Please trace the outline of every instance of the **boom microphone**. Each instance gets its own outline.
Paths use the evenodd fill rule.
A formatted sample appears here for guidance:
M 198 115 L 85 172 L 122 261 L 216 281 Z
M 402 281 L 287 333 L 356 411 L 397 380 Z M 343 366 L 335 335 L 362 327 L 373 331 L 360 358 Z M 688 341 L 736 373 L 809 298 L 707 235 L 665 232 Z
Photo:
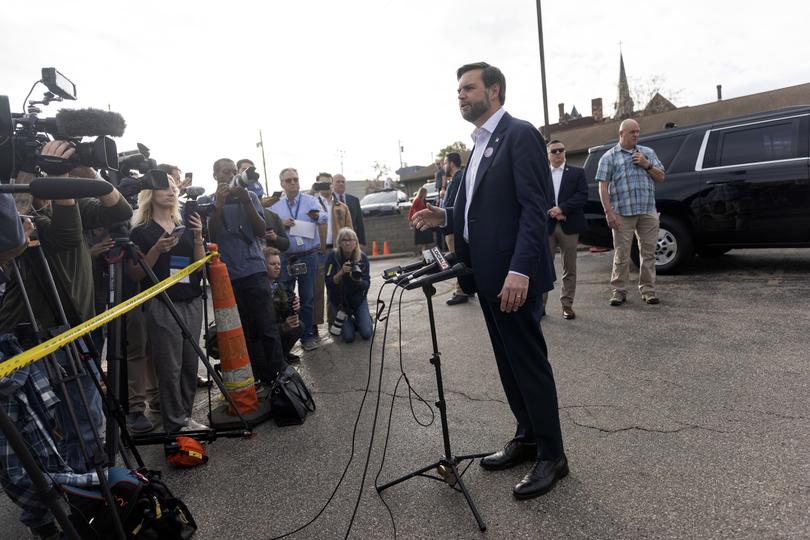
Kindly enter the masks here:
M 95 179 L 69 178 L 35 178 L 28 184 L 0 184 L 0 193 L 29 193 L 39 199 L 67 199 L 103 196 L 112 192 L 113 186 L 106 181 Z
M 189 199 L 193 199 L 197 198 L 205 193 L 205 188 L 201 186 L 188 186 L 185 192 Z
M 126 126 L 125 120 L 119 113 L 90 108 L 84 109 L 63 109 L 56 113 L 55 118 L 39 120 L 44 130 L 54 135 L 56 139 L 89 136 L 104 136 L 121 137 L 124 133 Z

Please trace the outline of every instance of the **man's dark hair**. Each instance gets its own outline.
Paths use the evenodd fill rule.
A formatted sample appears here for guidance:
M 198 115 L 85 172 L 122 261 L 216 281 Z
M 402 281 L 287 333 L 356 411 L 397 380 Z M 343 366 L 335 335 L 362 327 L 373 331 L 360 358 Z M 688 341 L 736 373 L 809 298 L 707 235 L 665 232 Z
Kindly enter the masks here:
M 461 166 L 461 158 L 459 153 L 455 152 L 451 152 L 446 155 L 448 162 L 452 163 L 458 168 L 462 167 Z
M 553 140 L 552 140 L 547 143 L 548 145 L 555 144 L 563 144 L 562 141 L 558 140 L 559 139 L 555 139 Z
M 233 160 L 229 158 L 221 158 L 217 160 L 216 160 L 213 165 L 213 173 L 216 174 L 218 173 L 221 163 L 228 162 L 233 162 Z
M 504 105 L 505 101 L 506 84 L 504 75 L 499 69 L 484 62 L 478 62 L 476 63 L 466 64 L 457 69 L 457 81 L 467 72 L 474 70 L 481 70 L 482 78 L 485 88 L 489 88 L 494 84 L 498 84 L 499 88 L 499 93 L 498 97 L 501 105 Z
M 253 161 L 249 159 L 245 158 L 243 158 L 236 162 L 236 166 L 238 170 L 245 163 L 249 163 L 251 167 L 252 166 L 255 167 L 255 165 Z
M 162 163 L 164 164 L 160 164 L 156 167 L 163 172 L 169 173 L 174 170 L 180 170 L 179 166 L 168 164 Z
M 331 174 L 327 172 L 319 172 L 316 177 L 316 183 L 320 178 L 325 177 L 329 178 L 330 180 L 333 178 Z

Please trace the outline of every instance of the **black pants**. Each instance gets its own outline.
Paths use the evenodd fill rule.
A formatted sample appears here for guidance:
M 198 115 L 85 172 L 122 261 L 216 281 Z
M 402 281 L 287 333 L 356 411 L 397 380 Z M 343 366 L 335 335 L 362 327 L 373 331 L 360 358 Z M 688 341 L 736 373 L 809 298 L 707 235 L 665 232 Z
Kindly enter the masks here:
M 272 292 L 269 280 L 265 273 L 259 273 L 231 281 L 245 337 L 251 364 L 255 378 L 268 384 L 274 381 L 278 372 L 284 369 L 287 365 L 282 352 L 282 345 L 273 305 Z
M 502 384 L 510 407 L 517 421 L 516 439 L 538 443 L 537 457 L 541 459 L 556 459 L 562 455 L 563 447 L 556 390 L 552 369 L 547 357 L 546 344 L 540 329 L 537 305 L 541 300 L 537 297 L 530 298 L 517 312 L 505 313 L 500 310 L 500 300 L 491 301 L 479 296 L 479 300 L 490 336 Z
M 299 326 L 291 329 L 287 332 L 281 331 L 282 350 L 285 360 L 292 348 L 299 339 L 303 336 L 304 332 L 303 325 L 299 323 Z

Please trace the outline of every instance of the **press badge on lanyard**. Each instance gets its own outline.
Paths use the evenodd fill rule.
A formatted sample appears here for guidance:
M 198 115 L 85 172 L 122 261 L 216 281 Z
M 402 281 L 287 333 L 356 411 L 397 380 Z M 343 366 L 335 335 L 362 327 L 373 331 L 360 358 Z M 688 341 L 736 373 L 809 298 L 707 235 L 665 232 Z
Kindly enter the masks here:
M 170 275 L 174 275 L 186 267 L 190 265 L 192 261 L 191 261 L 190 257 L 180 256 L 174 256 L 170 256 Z M 189 284 L 190 280 L 189 276 L 186 276 L 179 281 L 179 283 L 184 283 Z

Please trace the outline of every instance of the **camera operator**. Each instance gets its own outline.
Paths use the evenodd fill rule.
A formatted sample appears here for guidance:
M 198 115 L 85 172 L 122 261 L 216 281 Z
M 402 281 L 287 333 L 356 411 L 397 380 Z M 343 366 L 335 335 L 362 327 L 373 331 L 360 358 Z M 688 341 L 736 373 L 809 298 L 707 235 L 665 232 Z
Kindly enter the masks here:
M 367 255 L 360 250 L 356 233 L 351 228 L 342 228 L 337 235 L 337 245 L 329 254 L 325 262 L 326 270 L 326 285 L 330 303 L 335 313 L 335 319 L 331 331 L 334 333 L 341 323 L 340 335 L 344 342 L 354 342 L 356 330 L 365 341 L 372 336 L 373 327 L 368 305 L 367 296 L 370 285 L 369 263 Z
M 60 298 L 72 326 L 85 321 L 94 315 L 93 281 L 90 252 L 83 235 L 83 228 L 109 227 L 130 218 L 132 210 L 116 189 L 109 194 L 96 198 L 67 199 L 50 201 L 35 200 L 31 210 L 39 240 L 59 291 Z M 78 437 L 83 437 L 90 449 L 95 448 L 93 432 L 90 427 L 92 421 L 101 430 L 104 421 L 101 406 L 101 398 L 88 373 L 66 383 L 67 395 L 59 395 L 60 401 L 72 400 L 79 422 L 79 433 L 76 433 L 64 405 L 58 404 L 56 408 L 57 429 L 64 435 L 59 442 L 59 452 L 76 472 L 85 472 L 88 468 L 79 448 Z M 34 313 L 41 327 L 46 331 L 60 326 L 56 304 L 49 285 L 45 281 L 45 272 L 39 254 L 30 249 L 17 258 L 24 285 Z M 35 344 L 29 334 L 21 331 L 30 323 L 19 284 L 14 280 L 9 282 L 0 311 L 0 334 L 18 332 L 25 348 Z M 41 151 L 41 155 L 68 159 L 77 151 L 71 142 L 56 140 L 46 143 Z M 81 165 L 70 172 L 73 177 L 97 178 L 96 170 Z M 77 383 L 82 385 L 91 409 L 89 416 L 80 401 Z M 59 350 L 53 354 L 62 367 L 68 366 L 64 351 Z M 16 183 L 27 183 L 33 177 L 27 173 L 19 173 Z M 87 363 L 88 371 L 95 374 L 95 364 Z
M 168 189 L 142 190 L 138 198 L 138 208 L 133 219 L 132 241 L 141 249 L 144 262 L 152 268 L 159 281 L 164 279 L 205 256 L 201 220 L 195 212 L 188 216 L 188 227 L 181 226 L 177 186 L 171 185 Z M 174 433 L 185 428 L 197 430 L 207 428 L 191 418 L 197 381 L 197 357 L 195 349 L 183 336 L 167 305 L 159 298 L 152 298 L 146 304 L 145 313 L 150 342 L 150 352 L 153 357 L 158 378 L 163 425 L 165 433 Z M 178 313 L 190 330 L 192 340 L 199 341 L 202 323 L 201 272 L 197 271 L 174 285 L 167 292 Z M 130 261 L 129 274 L 134 279 L 140 279 L 143 289 L 153 285 L 136 261 Z
M 272 300 L 272 294 L 260 242 L 265 233 L 265 223 L 261 216 L 262 210 L 258 197 L 242 186 L 232 187 L 232 181 L 237 172 L 236 164 L 226 157 L 214 162 L 213 170 L 218 186 L 215 198 L 215 209 L 209 220 L 209 232 L 218 245 L 222 260 L 227 266 L 246 340 L 253 372 L 257 380 L 269 387 L 274 381 L 277 373 L 287 366 L 282 354 L 280 337 Z
M 282 351 L 288 363 L 295 363 L 299 361 L 300 357 L 291 353 L 292 347 L 304 333 L 298 315 L 300 308 L 300 301 L 296 294 L 289 295 L 283 285 L 278 282 L 281 272 L 281 254 L 276 248 L 268 247 L 263 250 L 267 266 L 267 273 L 273 293 L 273 301 L 279 327 L 282 345 Z

